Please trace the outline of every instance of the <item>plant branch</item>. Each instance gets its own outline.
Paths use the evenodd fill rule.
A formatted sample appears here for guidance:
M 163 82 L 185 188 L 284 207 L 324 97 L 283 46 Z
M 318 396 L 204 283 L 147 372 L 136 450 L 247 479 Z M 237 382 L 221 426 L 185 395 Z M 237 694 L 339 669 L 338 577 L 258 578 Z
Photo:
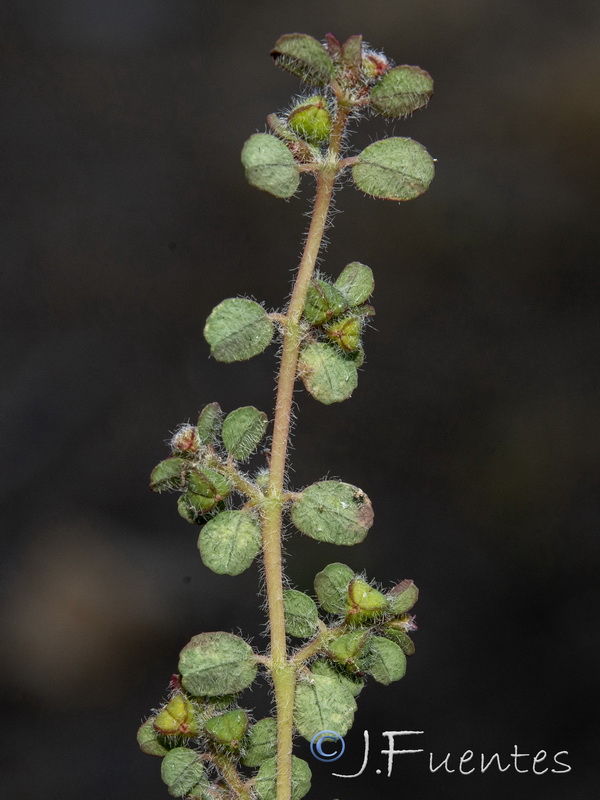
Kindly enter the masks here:
M 294 388 L 297 372 L 298 357 L 302 340 L 301 318 L 323 238 L 338 170 L 339 154 L 349 109 L 340 104 L 333 126 L 327 159 L 317 174 L 317 186 L 310 226 L 289 305 L 286 314 L 287 324 L 284 328 L 283 345 L 278 377 L 273 439 L 270 457 L 270 477 L 265 501 L 262 505 L 263 521 L 263 550 L 269 617 L 271 666 L 277 709 L 277 800 L 289 800 L 291 793 L 291 765 L 294 697 L 297 665 L 288 661 L 287 654 L 283 599 L 282 538 L 282 513 L 285 500 L 284 487 Z

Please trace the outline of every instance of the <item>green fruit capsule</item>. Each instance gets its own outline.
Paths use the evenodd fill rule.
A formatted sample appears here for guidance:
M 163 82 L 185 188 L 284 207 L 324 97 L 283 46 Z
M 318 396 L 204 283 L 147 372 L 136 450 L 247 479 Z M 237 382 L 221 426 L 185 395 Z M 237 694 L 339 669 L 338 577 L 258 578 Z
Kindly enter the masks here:
M 164 735 L 196 736 L 199 731 L 198 721 L 190 699 L 179 693 L 174 695 L 164 708 L 160 711 L 154 719 L 154 727 L 157 732 Z
M 313 95 L 297 105 L 291 112 L 288 118 L 288 124 L 295 133 L 311 144 L 319 145 L 327 143 L 331 133 L 332 121 L 326 99 L 319 95 Z
M 354 316 L 350 316 L 333 322 L 325 328 L 328 337 L 342 348 L 345 352 L 355 352 L 360 347 L 360 338 L 362 327 L 362 321 L 360 317 Z
M 357 578 L 350 582 L 348 589 L 348 597 L 349 607 L 347 617 L 350 621 L 358 622 L 375 617 L 386 611 L 387 607 L 387 599 L 384 595 L 362 579 Z
M 248 718 L 246 713 L 240 709 L 234 709 L 223 714 L 211 718 L 204 724 L 204 729 L 208 736 L 219 744 L 233 749 L 238 750 L 248 728 Z

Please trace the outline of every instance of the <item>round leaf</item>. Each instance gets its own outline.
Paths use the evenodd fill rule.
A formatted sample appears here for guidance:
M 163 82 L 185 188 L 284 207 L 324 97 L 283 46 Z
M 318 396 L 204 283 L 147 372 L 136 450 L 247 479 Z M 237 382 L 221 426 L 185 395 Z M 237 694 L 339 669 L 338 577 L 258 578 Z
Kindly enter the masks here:
M 433 92 L 433 80 L 429 74 L 418 67 L 403 65 L 394 68 L 385 73 L 372 90 L 370 96 L 370 102 L 374 109 L 384 116 L 395 118 L 405 116 L 426 105 Z
M 385 199 L 404 201 L 418 197 L 426 191 L 434 176 L 434 161 L 423 146 L 410 138 L 395 137 L 375 142 L 363 150 L 352 170 L 353 178 L 358 188 L 372 196 Z
M 177 747 L 170 751 L 164 758 L 161 765 L 161 776 L 171 795 L 175 797 L 184 797 L 208 787 L 208 782 L 201 762 L 196 751 L 183 747 Z
M 315 399 L 324 404 L 330 404 L 342 401 L 350 397 L 358 382 L 358 372 L 354 361 L 338 348 L 326 343 L 313 343 L 305 347 L 300 354 L 298 365 L 299 374 L 307 390 Z
M 355 577 L 354 571 L 345 564 L 335 562 L 327 566 L 315 576 L 314 585 L 316 595 L 321 607 L 329 613 L 341 615 L 346 613 L 348 601 L 348 586 Z
M 273 756 L 262 764 L 256 776 L 254 786 L 257 793 L 261 800 L 276 800 L 277 793 L 276 788 L 277 766 L 277 759 Z M 307 794 L 311 786 L 311 771 L 309 765 L 305 761 L 292 755 L 291 796 L 292 800 L 299 800 Z
M 210 696 L 238 693 L 251 684 L 256 675 L 257 668 L 251 647 L 240 637 L 224 632 L 212 632 L 195 635 L 181 652 L 178 669 L 182 676 L 181 683 L 188 692 L 195 696 Z
M 359 262 L 351 262 L 342 271 L 335 283 L 335 287 L 345 296 L 349 306 L 356 306 L 366 302 L 374 290 L 374 280 L 372 270 L 367 266 Z
M 258 133 L 252 135 L 245 143 L 242 151 L 241 158 L 249 184 L 280 198 L 290 198 L 298 188 L 300 177 L 293 155 L 285 144 L 279 139 L 273 135 L 265 133 Z
M 368 670 L 375 680 L 383 684 L 387 685 L 404 677 L 406 670 L 406 657 L 401 647 L 394 642 L 380 636 L 372 636 L 368 661 Z
M 351 727 L 357 707 L 354 698 L 348 689 L 334 678 L 318 674 L 312 676 L 310 680 L 302 680 L 298 682 L 296 689 L 294 712 L 294 721 L 300 735 L 310 741 L 316 733 L 326 730 L 332 730 L 344 736 Z
M 311 637 L 316 632 L 318 625 L 318 612 L 317 607 L 313 600 L 308 595 L 296 590 L 285 590 L 283 594 L 284 600 L 285 630 L 287 634 L 294 637 L 305 638 Z
M 315 86 L 326 85 L 333 76 L 334 72 L 333 64 L 323 45 L 312 37 L 304 34 L 294 33 L 284 35 L 277 40 L 271 54 L 276 64 L 280 67 L 302 79 L 304 83 Z
M 247 739 L 246 747 L 242 762 L 245 766 L 252 767 L 258 767 L 265 761 L 275 756 L 277 749 L 276 719 L 268 717 L 257 721 L 250 729 Z
M 365 686 L 365 681 L 360 678 L 355 674 L 325 659 L 317 659 L 311 665 L 310 669 L 313 674 L 324 676 L 334 679 L 350 692 L 353 697 L 357 697 Z
M 260 526 L 250 514 L 243 511 L 232 510 L 221 512 L 204 526 L 199 535 L 198 545 L 203 563 L 210 569 L 218 574 L 237 575 L 249 568 L 261 549 L 262 539 Z
M 222 430 L 222 439 L 228 453 L 238 460 L 243 461 L 247 460 L 257 447 L 264 436 L 268 423 L 267 415 L 252 406 L 248 406 L 237 409 L 228 414 L 223 423 Z
M 274 326 L 264 309 L 256 302 L 243 298 L 230 298 L 223 301 L 213 309 L 205 324 L 204 335 L 211 348 L 211 353 L 217 360 L 227 363 L 249 359 L 263 352 L 273 338 Z
M 373 512 L 370 500 L 362 490 L 349 484 L 336 481 L 322 481 L 309 486 L 292 505 L 291 512 L 292 521 L 301 532 L 319 541 L 344 545 L 353 545 L 362 542 L 373 522 Z

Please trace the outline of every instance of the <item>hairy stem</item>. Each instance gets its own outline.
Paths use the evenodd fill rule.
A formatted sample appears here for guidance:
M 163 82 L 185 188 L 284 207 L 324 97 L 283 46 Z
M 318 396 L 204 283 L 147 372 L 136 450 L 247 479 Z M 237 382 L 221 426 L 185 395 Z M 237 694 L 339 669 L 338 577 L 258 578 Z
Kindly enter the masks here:
M 297 665 L 288 660 L 287 653 L 283 601 L 282 535 L 282 514 L 285 501 L 284 488 L 288 445 L 298 358 L 302 337 L 301 319 L 327 222 L 329 210 L 339 166 L 339 153 L 349 110 L 341 103 L 333 125 L 328 157 L 317 173 L 317 186 L 310 226 L 289 305 L 285 317 L 282 352 L 278 376 L 273 439 L 270 457 L 270 479 L 262 509 L 263 551 L 269 616 L 271 667 L 277 710 L 277 800 L 289 800 L 291 795 L 291 768 L 294 696 Z

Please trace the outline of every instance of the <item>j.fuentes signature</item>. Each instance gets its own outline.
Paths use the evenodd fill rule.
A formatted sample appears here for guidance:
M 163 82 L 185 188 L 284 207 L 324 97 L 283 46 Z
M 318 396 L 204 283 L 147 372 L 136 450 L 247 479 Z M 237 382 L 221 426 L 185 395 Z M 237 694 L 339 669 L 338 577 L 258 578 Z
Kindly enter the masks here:
M 570 772 L 572 768 L 564 759 L 568 755 L 568 751 L 562 750 L 550 756 L 544 749 L 534 754 L 519 751 L 518 745 L 515 745 L 512 752 L 502 756 L 496 753 L 489 755 L 468 750 L 459 755 L 447 753 L 444 757 L 436 756 L 433 752 L 429 752 L 429 771 L 433 773 L 443 770 L 447 773 L 457 773 L 463 775 L 476 773 L 484 774 L 490 769 L 505 772 L 511 769 L 520 774 L 531 773 L 539 776 L 547 773 L 562 774 Z M 315 757 L 321 761 L 334 761 L 340 758 L 345 749 L 345 743 L 341 736 L 333 731 L 321 731 L 312 738 L 311 751 Z M 407 731 L 383 731 L 382 735 L 388 745 L 379 752 L 387 758 L 387 778 L 392 775 L 395 756 L 405 756 L 424 752 L 423 748 L 413 749 L 396 749 L 396 737 L 419 735 L 425 731 Z M 369 731 L 364 730 L 364 751 L 362 764 L 358 772 L 351 774 L 332 773 L 334 777 L 345 778 L 356 778 L 364 773 L 369 762 L 370 742 Z M 381 774 L 382 770 L 378 768 L 375 774 Z

